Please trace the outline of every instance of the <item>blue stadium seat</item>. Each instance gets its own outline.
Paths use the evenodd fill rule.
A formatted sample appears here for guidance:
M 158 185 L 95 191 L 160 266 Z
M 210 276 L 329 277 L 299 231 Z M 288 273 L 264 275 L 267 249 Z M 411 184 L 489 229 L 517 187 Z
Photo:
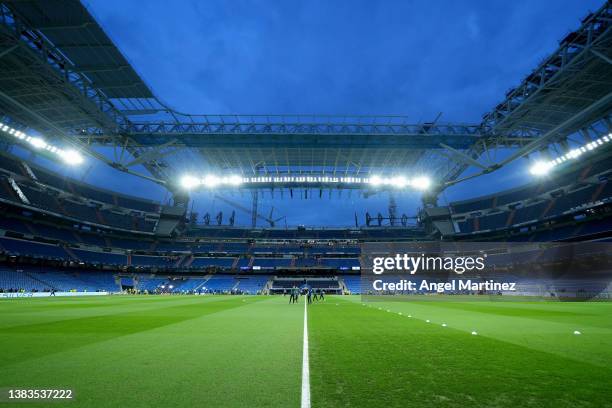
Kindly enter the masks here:
M 55 245 L 15 239 L 4 238 L 0 238 L 0 247 L 5 251 L 12 255 L 25 255 L 38 258 L 57 259 L 68 260 L 70 257 L 63 248 Z

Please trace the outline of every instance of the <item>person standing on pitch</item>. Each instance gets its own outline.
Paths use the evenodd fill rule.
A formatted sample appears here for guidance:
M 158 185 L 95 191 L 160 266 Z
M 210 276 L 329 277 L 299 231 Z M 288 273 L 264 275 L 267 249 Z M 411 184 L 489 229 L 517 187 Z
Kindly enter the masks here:
M 299 291 L 299 290 L 294 284 L 294 287 L 292 289 L 293 303 L 298 303 Z
M 306 292 L 307 298 L 308 305 L 309 304 L 313 303 L 312 302 L 312 290 L 311 288 L 307 288 L 307 294 Z
M 325 292 L 322 288 L 320 291 L 319 298 L 320 300 L 324 300 L 324 296 Z

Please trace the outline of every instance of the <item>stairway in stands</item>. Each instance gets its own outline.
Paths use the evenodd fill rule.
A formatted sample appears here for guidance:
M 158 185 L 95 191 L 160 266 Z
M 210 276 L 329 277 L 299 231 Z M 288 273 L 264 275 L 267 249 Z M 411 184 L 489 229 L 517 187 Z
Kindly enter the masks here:
M 174 268 L 179 268 L 187 259 L 187 258 L 191 256 L 192 255 L 186 254 L 182 255 L 181 255 L 178 260 L 173 264 Z
M 269 294 L 270 289 L 273 287 L 273 284 L 276 277 L 275 276 L 271 276 L 268 280 L 264 286 L 262 290 L 262 294 Z
M 231 291 L 233 291 L 237 290 L 240 283 L 240 280 L 236 280 L 238 281 L 232 286 Z
M 186 268 L 190 267 L 194 260 L 194 256 L 192 254 L 188 254 L 186 259 L 185 259 L 183 263 L 183 267 L 187 267 Z
M 24 270 L 23 273 L 31 279 L 40 283 L 44 285 L 57 291 L 59 290 L 59 288 L 51 284 L 50 283 L 36 277 L 30 273 Z
M 78 261 L 79 259 L 76 255 L 68 246 L 64 246 L 63 248 L 66 253 L 73 259 Z
M 343 278 L 339 276 L 338 277 L 337 279 L 342 293 L 344 294 L 349 292 L 349 290 L 345 283 Z
M 209 275 L 204 276 L 201 283 L 194 288 L 195 293 L 196 292 L 201 289 L 201 288 L 205 286 L 206 282 L 208 282 L 208 280 L 210 280 L 213 275 L 211 274 L 207 274 Z

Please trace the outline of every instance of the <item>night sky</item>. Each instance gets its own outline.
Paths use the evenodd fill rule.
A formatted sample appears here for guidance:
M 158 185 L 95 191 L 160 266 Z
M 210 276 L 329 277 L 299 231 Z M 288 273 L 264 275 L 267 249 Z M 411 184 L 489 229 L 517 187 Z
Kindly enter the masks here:
M 589 11 L 596 10 L 603 2 L 594 0 L 518 1 L 336 1 L 238 1 L 90 0 L 84 3 L 156 95 L 175 110 L 191 113 L 231 114 L 406 114 L 412 122 L 431 121 L 441 112 L 440 121 L 479 123 L 482 115 L 503 100 L 505 91 L 515 86 L 558 46 L 558 41 L 580 25 L 580 21 Z M 363 198 L 355 192 L 331 199 L 325 198 L 272 200 L 266 195 L 260 211 L 267 214 L 273 204 L 275 214 L 286 215 L 289 225 L 352 225 L 354 212 L 386 212 L 387 196 Z M 107 188 L 160 200 L 169 198 L 161 187 L 125 176 L 90 160 L 80 169 L 63 171 Z M 520 160 L 512 166 L 478 181 L 449 189 L 440 197 L 442 202 L 493 192 L 529 181 L 525 160 Z M 196 194 L 194 198 L 197 212 L 232 211 L 209 194 Z M 417 194 L 397 195 L 399 212 L 414 213 L 420 202 Z M 236 194 L 227 197 L 248 205 L 248 194 Z M 251 217 L 238 211 L 237 221 L 247 225 Z

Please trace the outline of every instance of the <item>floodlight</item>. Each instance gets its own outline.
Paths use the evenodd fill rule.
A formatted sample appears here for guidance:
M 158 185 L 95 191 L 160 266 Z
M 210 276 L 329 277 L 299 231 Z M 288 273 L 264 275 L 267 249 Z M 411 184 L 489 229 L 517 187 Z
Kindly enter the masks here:
M 35 137 L 31 138 L 30 137 L 29 143 L 31 144 L 36 148 L 45 148 L 47 147 L 47 143 L 41 138 Z
M 82 164 L 84 160 L 82 156 L 78 151 L 74 150 L 62 150 L 52 147 L 52 151 L 57 152 L 63 160 L 65 162 L 70 165 L 77 165 Z
M 182 177 L 181 181 L 181 185 L 186 189 L 190 189 L 200 185 L 200 180 L 192 176 L 188 175 Z
M 403 176 L 398 176 L 391 179 L 391 183 L 394 187 L 399 188 L 401 188 L 406 187 L 409 183 L 407 179 Z
M 411 184 L 414 188 L 421 190 L 427 190 L 431 185 L 431 181 L 428 177 L 424 176 L 420 176 L 412 179 Z
M 242 179 L 240 176 L 236 175 L 233 175 L 228 178 L 228 183 L 232 185 L 238 185 L 242 184 Z
M 550 162 L 543 162 L 539 161 L 541 162 L 536 162 L 530 169 L 530 173 L 537 176 L 542 176 L 547 174 L 553 166 Z
M 211 188 L 216 186 L 221 182 L 220 178 L 214 175 L 207 175 L 203 180 L 203 185 L 206 187 Z
M 371 177 L 370 178 L 369 180 L 370 184 L 375 185 L 375 186 L 380 185 L 383 183 L 383 179 L 379 176 L 376 175 Z

